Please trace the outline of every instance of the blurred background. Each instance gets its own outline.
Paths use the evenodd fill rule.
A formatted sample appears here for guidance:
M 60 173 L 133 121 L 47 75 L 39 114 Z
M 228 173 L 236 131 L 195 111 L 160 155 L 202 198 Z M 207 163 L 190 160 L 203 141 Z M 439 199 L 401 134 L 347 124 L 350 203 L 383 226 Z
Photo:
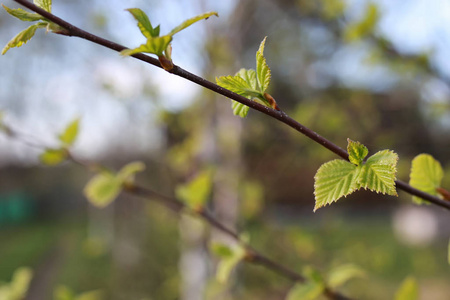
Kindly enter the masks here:
M 216 168 L 211 206 L 217 218 L 228 226 L 249 235 L 252 246 L 281 263 L 301 272 L 305 266 L 313 266 L 325 274 L 335 266 L 352 263 L 365 270 L 366 277 L 352 280 L 341 291 L 357 299 L 391 299 L 402 280 L 411 274 L 419 282 L 421 299 L 450 299 L 447 247 L 450 232 L 448 212 L 433 206 L 413 206 L 410 196 L 400 191 L 398 198 L 360 191 L 314 213 L 313 177 L 320 164 L 338 157 L 306 138 L 263 114 L 251 111 L 245 120 L 232 115 L 231 101 L 156 68 L 77 38 L 59 36 L 40 30 L 24 47 L 12 49 L 0 59 L 0 105 L 5 123 L 21 133 L 21 140 L 0 135 L 0 282 L 10 282 L 15 271 L 26 266 L 34 272 L 26 299 L 56 299 L 56 295 L 100 291 L 93 299 L 284 299 L 292 283 L 261 267 L 241 264 L 226 285 L 215 281 L 216 260 L 207 248 L 210 240 L 227 242 L 226 237 L 190 217 L 178 216 L 153 203 L 125 195 L 103 210 L 89 206 L 81 191 L 92 174 L 77 165 L 66 163 L 56 167 L 43 167 L 38 158 L 41 150 L 27 144 L 57 145 L 57 136 L 71 120 L 81 117 L 81 131 L 72 152 L 81 159 L 97 161 L 116 169 L 133 160 L 144 160 L 148 169 L 137 177 L 140 184 L 172 197 L 176 186 L 210 165 Z M 450 175 L 450 4 L 446 1 L 266 0 L 216 1 L 199 0 L 147 1 L 84 1 L 54 0 L 53 13 L 88 31 L 133 48 L 145 41 L 127 8 L 138 7 L 147 12 L 153 25 L 160 24 L 163 35 L 184 20 L 206 11 L 217 11 L 221 17 L 199 22 L 174 37 L 172 54 L 175 64 L 212 81 L 218 76 L 234 74 L 241 68 L 255 68 L 255 54 L 263 37 L 268 36 L 264 53 L 273 75 L 269 93 L 277 99 L 279 107 L 297 120 L 345 149 L 347 137 L 365 144 L 371 153 L 390 148 L 399 154 L 398 179 L 408 181 L 411 158 L 423 152 L 433 155 Z M 0 11 L 0 45 L 4 45 L 28 25 Z M 6 7 L 19 8 L 14 1 L 4 0 Z M 449 175 L 442 186 L 450 187 Z

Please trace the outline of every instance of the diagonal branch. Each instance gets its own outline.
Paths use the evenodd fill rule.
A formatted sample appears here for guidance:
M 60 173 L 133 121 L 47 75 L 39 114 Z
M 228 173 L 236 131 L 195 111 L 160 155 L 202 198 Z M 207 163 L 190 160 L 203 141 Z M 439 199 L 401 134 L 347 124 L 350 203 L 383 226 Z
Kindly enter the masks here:
M 173 66 L 175 67 L 168 72 L 186 79 L 219 94 L 248 106 L 269 116 L 276 119 L 311 139 L 346 160 L 348 160 L 348 155 L 347 151 L 310 129 L 304 126 L 290 117 L 284 111 L 278 111 L 246 98 L 219 86 L 201 77 L 187 71 L 178 66 Z M 50 21 L 68 30 L 59 34 L 78 37 L 106 47 L 115 51 L 119 52 L 127 48 L 121 45 L 94 35 L 79 28 L 44 10 L 30 2 L 25 0 L 13 0 L 16 2 L 43 16 Z M 403 181 L 397 180 L 396 187 L 410 194 L 421 198 L 431 203 L 446 209 L 450 210 L 450 201 L 446 201 L 412 187 Z M 160 68 L 162 68 L 158 60 L 145 54 L 140 53 L 133 55 L 133 57 Z

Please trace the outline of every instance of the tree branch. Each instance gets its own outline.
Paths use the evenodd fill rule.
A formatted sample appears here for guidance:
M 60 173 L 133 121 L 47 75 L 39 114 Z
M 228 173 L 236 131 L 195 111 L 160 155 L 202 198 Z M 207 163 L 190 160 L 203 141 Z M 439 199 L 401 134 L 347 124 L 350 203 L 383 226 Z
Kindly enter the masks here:
M 221 87 L 216 84 L 189 72 L 175 65 L 173 69 L 168 72 L 186 79 L 219 94 L 248 106 L 269 116 L 276 119 L 311 139 L 346 160 L 348 160 L 348 152 L 332 142 L 306 127 L 290 117 L 285 112 L 275 110 L 239 95 Z M 32 3 L 25 0 L 13 0 L 16 2 L 43 16 L 50 21 L 66 29 L 68 32 L 63 35 L 78 37 L 106 47 L 115 51 L 119 52 L 127 48 L 121 45 L 94 35 L 79 28 L 40 8 Z M 450 210 L 450 202 L 424 192 L 414 188 L 403 181 L 397 180 L 396 187 L 410 194 L 421 198 L 440 207 Z M 158 60 L 145 54 L 140 53 L 132 56 L 135 58 L 160 68 L 162 68 Z

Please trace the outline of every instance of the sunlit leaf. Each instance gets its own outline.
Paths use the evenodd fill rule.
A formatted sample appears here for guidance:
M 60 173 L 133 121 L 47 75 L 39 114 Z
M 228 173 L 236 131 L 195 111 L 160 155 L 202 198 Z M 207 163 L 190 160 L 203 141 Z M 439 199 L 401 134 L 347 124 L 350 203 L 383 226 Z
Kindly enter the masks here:
M 413 187 L 429 194 L 437 196 L 439 195 L 435 189 L 440 187 L 444 174 L 441 164 L 430 155 L 428 154 L 421 154 L 412 159 L 412 165 L 410 175 L 410 179 L 409 184 Z M 419 204 L 423 203 L 427 203 L 420 198 L 413 195 L 413 201 Z
M 45 164 L 51 166 L 57 165 L 64 161 L 68 158 L 68 153 L 66 149 L 61 148 L 59 149 L 46 149 L 39 157 L 40 161 Z
M 22 31 L 9 41 L 7 45 L 3 48 L 2 53 L 3 56 L 10 48 L 19 47 L 26 43 L 33 37 L 35 33 L 38 28 L 42 28 L 47 26 L 47 23 L 43 22 L 42 22 L 35 24 Z
M 247 94 L 248 96 L 257 97 L 261 94 L 259 90 L 257 75 L 256 71 L 252 69 L 248 69 L 241 68 L 235 75 L 235 76 L 239 76 L 241 78 L 246 82 L 247 86 Z
M 216 279 L 221 283 L 226 283 L 228 280 L 233 269 L 244 259 L 246 255 L 246 251 L 244 247 L 237 245 L 233 247 L 229 247 L 225 245 L 219 249 L 218 248 L 217 243 L 215 251 L 218 251 L 219 256 L 220 260 L 217 268 Z
M 24 299 L 29 287 L 29 285 L 33 276 L 33 271 L 29 268 L 23 267 L 18 269 L 14 272 L 13 277 L 9 285 L 9 296 L 8 300 L 11 299 Z
M 159 35 L 159 26 L 156 27 L 158 28 L 153 28 L 153 27 L 148 17 L 141 9 L 137 8 L 131 8 L 125 10 L 129 11 L 138 22 L 138 26 L 143 35 L 147 38 L 158 37 Z
M 323 293 L 324 289 L 324 285 L 317 282 L 312 281 L 308 281 L 302 284 L 297 284 L 292 288 L 290 290 L 285 300 L 311 300 L 318 299 L 319 296 Z
M 195 210 L 201 210 L 205 205 L 211 192 L 212 188 L 212 169 L 207 169 L 202 171 L 194 178 L 186 184 L 180 185 L 176 188 L 176 194 L 178 198 L 184 202 L 191 208 Z
M 366 163 L 362 167 L 362 169 L 358 177 L 358 181 L 359 187 L 380 193 L 397 196 L 395 185 L 396 175 L 397 170 L 396 167 L 398 159 L 398 155 L 390 150 L 384 150 L 376 153 L 367 159 Z
M 233 114 L 239 116 L 243 118 L 247 116 L 249 109 L 249 107 L 243 104 L 236 101 L 232 100 L 232 106 Z
M 11 15 L 23 21 L 38 21 L 44 19 L 42 16 L 36 13 L 31 13 L 24 10 L 20 8 L 16 9 L 12 9 L 2 4 L 3 8 Z
M 112 174 L 108 172 L 102 172 L 93 177 L 87 184 L 84 189 L 84 193 L 90 203 L 96 206 L 101 208 L 106 206 L 110 204 L 117 197 L 120 192 L 122 188 L 122 183 L 117 177 Z
M 267 64 L 266 60 L 263 54 L 265 43 L 267 37 L 265 37 L 261 43 L 259 48 L 256 54 L 256 68 L 257 78 L 261 92 L 264 93 L 268 87 L 270 83 L 271 75 L 271 71 Z
M 33 0 L 34 4 L 47 11 L 47 12 L 51 12 L 52 1 L 50 0 Z
M 59 140 L 64 144 L 68 146 L 71 146 L 77 137 L 78 136 L 79 128 L 79 123 L 80 119 L 78 118 L 69 123 L 68 125 L 64 131 L 60 136 L 59 134 Z
M 407 277 L 402 283 L 400 287 L 396 292 L 394 300 L 418 300 L 419 290 L 417 283 L 415 279 L 411 277 Z
M 357 266 L 350 264 L 346 264 L 348 265 L 342 265 L 332 269 L 328 272 L 328 286 L 334 289 L 335 289 L 343 285 L 348 281 L 355 278 L 360 278 L 365 276 L 365 274 L 364 270 Z
M 336 159 L 338 160 L 333 160 L 322 165 L 318 170 L 315 176 L 314 192 L 316 201 L 314 211 L 315 211 L 319 208 L 332 203 L 344 196 L 347 196 L 359 188 L 356 179 L 359 168 L 356 166 L 346 161 Z
M 164 35 L 166 36 L 148 38 L 146 44 L 143 44 L 136 48 L 132 49 L 126 49 L 121 51 L 120 54 L 123 56 L 127 56 L 142 52 L 154 54 L 159 56 L 163 56 L 163 53 L 166 49 L 170 43 L 172 39 L 172 37 L 168 35 Z
M 120 55 L 125 56 L 130 56 L 135 54 L 144 52 L 148 52 L 147 50 L 147 46 L 144 44 L 136 48 L 132 49 L 125 49 L 120 52 Z
M 207 19 L 213 15 L 218 17 L 218 13 L 216 12 L 209 12 L 207 13 L 206 13 L 196 16 L 185 21 L 181 24 L 173 29 L 172 30 L 168 35 L 172 36 L 182 30 L 201 20 L 206 19 Z
M 348 140 L 348 144 L 347 149 L 349 156 L 349 158 L 350 162 L 358 166 L 361 164 L 364 159 L 368 154 L 368 150 L 365 146 L 358 142 L 353 141 L 349 139 Z
M 134 181 L 134 177 L 136 173 L 141 172 L 146 169 L 145 168 L 145 164 L 142 162 L 139 161 L 135 162 L 129 163 L 123 167 L 122 168 L 118 173 L 117 175 L 117 179 L 121 182 L 130 181 Z
M 257 94 L 258 92 L 254 89 L 255 88 L 249 84 L 251 83 L 247 81 L 239 75 L 232 76 L 230 75 L 228 76 L 223 76 L 216 78 L 216 83 L 220 86 L 242 96 L 248 97 L 250 94 L 254 94 L 259 95 Z M 256 75 L 255 77 L 255 81 L 254 81 L 256 84 Z
M 227 258 L 232 256 L 233 254 L 233 250 L 227 245 L 220 243 L 214 242 L 210 244 L 210 249 L 213 254 L 220 258 Z

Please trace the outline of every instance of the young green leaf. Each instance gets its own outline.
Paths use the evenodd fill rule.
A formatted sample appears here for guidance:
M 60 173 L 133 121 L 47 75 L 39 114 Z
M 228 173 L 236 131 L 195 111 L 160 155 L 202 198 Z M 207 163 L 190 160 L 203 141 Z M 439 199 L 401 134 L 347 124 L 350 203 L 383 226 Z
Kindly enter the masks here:
M 242 69 L 234 76 L 222 76 L 216 79 L 216 83 L 222 87 L 227 89 L 240 95 L 251 98 L 259 95 L 259 93 L 256 89 L 256 72 L 253 70 L 248 70 Z
M 87 184 L 84 189 L 84 193 L 87 198 L 92 205 L 102 208 L 110 204 L 118 195 L 121 191 L 122 187 L 122 182 L 113 174 L 109 172 L 102 172 L 93 177 Z
M 368 189 L 375 192 L 390 195 L 397 196 L 395 185 L 396 175 L 396 166 L 398 159 L 398 155 L 390 150 L 384 150 L 378 152 L 370 157 L 362 167 L 362 169 L 358 177 L 358 183 L 360 188 Z
M 120 55 L 124 56 L 128 56 L 142 52 L 154 54 L 158 56 L 164 56 L 164 52 L 169 45 L 172 40 L 172 36 L 166 35 L 165 36 L 148 38 L 146 44 L 143 44 L 136 48 L 132 49 L 127 49 L 120 51 Z
M 228 281 L 230 275 L 233 270 L 246 256 L 246 252 L 245 248 L 239 245 L 232 247 L 223 244 L 213 243 L 211 249 L 220 259 L 217 269 L 216 278 L 220 283 L 224 283 Z
M 232 100 L 232 106 L 233 114 L 242 117 L 240 118 L 244 118 L 247 116 L 249 109 L 249 107 L 243 104 L 236 101 Z
M 34 4 L 47 11 L 47 12 L 51 12 L 52 1 L 50 0 L 33 0 Z
M 135 162 L 129 163 L 123 167 L 122 168 L 117 174 L 117 178 L 120 182 L 124 183 L 129 181 L 133 182 L 136 173 L 141 172 L 146 169 L 145 168 L 145 164 L 139 161 Z
M 436 189 L 440 187 L 444 173 L 441 164 L 430 155 L 428 154 L 421 154 L 412 159 L 412 165 L 410 175 L 410 179 L 409 184 L 413 187 L 432 195 L 439 196 L 439 195 Z M 413 195 L 413 201 L 418 204 L 427 203 L 420 198 Z
M 189 182 L 183 185 L 179 185 L 176 189 L 176 193 L 177 197 L 187 204 L 191 209 L 196 210 L 202 210 L 206 203 L 211 192 L 212 188 L 212 169 L 207 169 L 202 171 L 194 178 Z
M 138 26 L 142 33 L 146 38 L 158 37 L 159 35 L 159 26 L 155 27 L 154 29 L 148 17 L 141 9 L 137 8 L 131 8 L 125 10 L 129 11 L 138 22 Z
M 364 159 L 368 154 L 368 150 L 365 146 L 358 142 L 353 141 L 349 139 L 347 139 L 348 143 L 347 150 L 349 154 L 349 161 L 354 164 L 358 166 L 361 164 Z
M 352 163 L 341 160 L 334 160 L 324 164 L 320 167 L 315 176 L 315 196 L 316 202 L 314 212 L 319 208 L 336 201 L 343 196 L 346 196 L 361 188 L 368 189 L 375 192 L 385 194 L 397 196 L 395 187 L 396 173 L 396 166 L 398 159 L 397 154 L 389 150 L 380 151 L 368 158 L 366 162 L 362 163 L 363 159 L 367 154 L 365 148 L 362 144 L 348 140 L 349 159 Z
M 184 29 L 201 20 L 206 19 L 207 19 L 213 15 L 218 17 L 219 16 L 217 12 L 209 12 L 194 17 L 187 20 L 173 29 L 172 30 L 168 35 L 172 36 L 177 33 Z
M 357 190 L 359 186 L 356 179 L 357 175 L 357 166 L 343 160 L 336 159 L 322 165 L 318 170 L 315 176 L 315 180 L 314 191 L 316 203 L 314 208 L 314 212 L 319 208 L 336 201 L 342 197 L 350 194 Z
M 414 300 L 418 299 L 418 287 L 417 283 L 415 279 L 411 277 L 407 277 L 402 283 L 400 287 L 396 292 L 394 300 Z
M 73 145 L 74 142 L 78 135 L 79 129 L 79 123 L 80 119 L 78 118 L 69 123 L 68 125 L 64 131 L 64 132 L 59 135 L 59 139 L 63 144 L 65 146 L 69 146 Z
M 39 22 L 39 23 L 32 25 L 26 29 L 22 31 L 9 41 L 7 45 L 3 48 L 2 53 L 3 56 L 10 48 L 19 47 L 26 43 L 33 37 L 35 33 L 38 28 L 43 28 L 47 26 L 47 22 Z
M 265 37 L 261 43 L 259 48 L 256 54 L 256 70 L 258 82 L 260 89 L 261 93 L 264 93 L 268 87 L 270 83 L 271 75 L 271 71 L 267 64 L 265 57 L 263 55 L 264 48 L 265 46 L 265 42 L 267 37 Z
M 365 272 L 360 267 L 350 264 L 345 264 L 347 265 L 342 265 L 337 267 L 330 270 L 328 274 L 328 286 L 333 289 L 335 289 L 343 285 L 348 281 L 352 279 L 365 276 Z
M 39 157 L 40 161 L 44 164 L 50 166 L 54 166 L 59 164 L 66 160 L 68 157 L 68 153 L 66 149 L 61 148 L 59 149 L 46 149 Z
M 292 288 L 290 290 L 286 298 L 284 299 L 289 300 L 311 300 L 318 299 L 319 296 L 323 293 L 324 289 L 324 285 L 314 281 L 308 281 L 306 282 L 301 284 L 297 284 Z
M 45 19 L 40 15 L 36 13 L 31 13 L 24 10 L 20 8 L 16 9 L 12 9 L 2 4 L 3 8 L 11 15 L 21 20 L 22 21 L 37 21 Z

